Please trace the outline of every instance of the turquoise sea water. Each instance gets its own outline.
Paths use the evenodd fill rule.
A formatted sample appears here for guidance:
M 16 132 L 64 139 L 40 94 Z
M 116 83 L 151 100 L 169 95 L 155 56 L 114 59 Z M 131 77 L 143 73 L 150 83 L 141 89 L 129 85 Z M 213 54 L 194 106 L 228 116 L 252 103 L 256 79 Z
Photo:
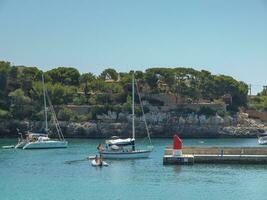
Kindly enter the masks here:
M 267 199 L 267 166 L 263 165 L 212 165 L 196 164 L 192 166 L 162 166 L 162 159 L 163 151 L 166 145 L 171 144 L 171 139 L 154 139 L 154 151 L 149 159 L 108 161 L 110 167 L 96 168 L 91 166 L 88 161 L 73 162 L 72 164 L 65 164 L 65 161 L 83 159 L 89 155 L 95 155 L 97 144 L 104 140 L 76 139 L 69 139 L 69 148 L 65 149 L 36 150 L 0 149 L 0 199 L 7 200 L 75 200 L 98 199 L 116 200 L 123 199 L 131 200 L 144 199 L 168 199 L 210 200 L 208 199 L 225 200 L 237 199 L 248 200 L 260 200 Z M 185 145 L 214 146 L 258 146 L 256 139 L 188 139 L 183 141 Z M 12 139 L 0 139 L 0 146 L 5 145 L 15 144 L 16 141 Z

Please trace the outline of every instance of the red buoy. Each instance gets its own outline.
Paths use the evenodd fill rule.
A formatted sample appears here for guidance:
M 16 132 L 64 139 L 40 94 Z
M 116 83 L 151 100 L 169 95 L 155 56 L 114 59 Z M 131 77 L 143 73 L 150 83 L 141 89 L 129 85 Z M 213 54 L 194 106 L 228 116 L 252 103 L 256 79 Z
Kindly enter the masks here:
M 173 149 L 176 150 L 181 150 L 182 148 L 182 140 L 178 137 L 179 136 L 175 134 L 173 138 Z

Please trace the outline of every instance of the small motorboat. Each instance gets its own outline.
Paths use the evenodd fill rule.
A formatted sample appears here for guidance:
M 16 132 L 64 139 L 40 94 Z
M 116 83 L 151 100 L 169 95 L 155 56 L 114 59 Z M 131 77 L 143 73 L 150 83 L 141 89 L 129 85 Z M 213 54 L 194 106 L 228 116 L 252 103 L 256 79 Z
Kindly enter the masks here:
M 263 133 L 262 133 L 258 135 L 258 143 L 261 145 L 267 145 L 267 132 Z
M 267 145 L 267 136 L 262 136 L 264 137 L 259 137 L 258 139 L 258 143 L 261 145 Z
M 98 162 L 94 159 L 92 160 L 91 161 L 91 165 L 95 167 L 109 166 L 109 164 L 104 161 L 100 162 L 102 161 L 98 161 Z

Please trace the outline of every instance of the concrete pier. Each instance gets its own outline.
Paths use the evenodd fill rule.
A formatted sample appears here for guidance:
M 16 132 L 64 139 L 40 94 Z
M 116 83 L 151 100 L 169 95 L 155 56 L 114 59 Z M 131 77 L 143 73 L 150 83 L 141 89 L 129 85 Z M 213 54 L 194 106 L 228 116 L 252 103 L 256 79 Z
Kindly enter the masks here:
M 163 164 L 171 164 L 176 165 L 174 164 L 185 165 L 190 165 L 194 164 L 194 156 L 192 155 L 188 155 L 188 154 L 186 155 L 177 156 L 169 155 L 165 155 L 163 159 Z
M 261 147 L 182 147 L 182 156 L 173 156 L 173 150 L 171 146 L 167 146 L 165 150 L 163 160 L 163 165 L 174 164 L 180 165 L 187 164 L 201 163 L 220 164 L 224 164 L 222 163 L 229 164 L 267 164 L 267 148 Z

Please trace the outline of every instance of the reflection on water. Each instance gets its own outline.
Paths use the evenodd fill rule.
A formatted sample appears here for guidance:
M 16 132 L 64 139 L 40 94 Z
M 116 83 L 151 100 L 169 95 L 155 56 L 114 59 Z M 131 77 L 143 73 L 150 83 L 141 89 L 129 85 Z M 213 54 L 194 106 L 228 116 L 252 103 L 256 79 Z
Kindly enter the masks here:
M 177 174 L 181 173 L 182 169 L 182 166 L 177 165 L 179 166 L 177 166 L 173 165 L 169 166 L 173 168 L 173 172 L 175 172 Z

